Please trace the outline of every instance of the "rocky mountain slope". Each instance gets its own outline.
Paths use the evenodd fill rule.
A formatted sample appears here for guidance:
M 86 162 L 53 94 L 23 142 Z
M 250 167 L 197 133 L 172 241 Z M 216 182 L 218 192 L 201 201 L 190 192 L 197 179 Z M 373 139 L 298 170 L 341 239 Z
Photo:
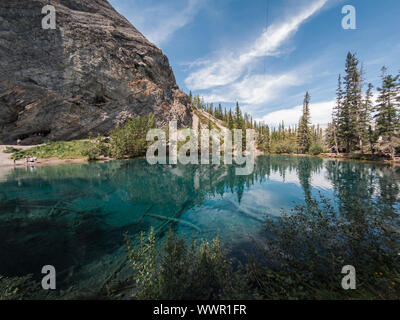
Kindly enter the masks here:
M 87 137 L 88 133 L 97 134 L 106 134 L 115 126 L 123 123 L 128 117 L 151 113 L 155 114 L 158 125 L 162 125 L 173 119 L 178 121 L 180 126 L 186 126 L 190 121 L 190 101 L 186 94 L 179 90 L 167 58 L 155 45 L 151 43 L 105 0 L 52 0 L 51 4 L 56 8 L 56 30 L 43 30 L 42 25 L 42 8 L 50 2 L 46 0 L 1 0 L 0 5 L 0 140 L 4 143 L 14 143 L 19 139 L 24 144 L 32 144 L 52 140 L 67 140 Z

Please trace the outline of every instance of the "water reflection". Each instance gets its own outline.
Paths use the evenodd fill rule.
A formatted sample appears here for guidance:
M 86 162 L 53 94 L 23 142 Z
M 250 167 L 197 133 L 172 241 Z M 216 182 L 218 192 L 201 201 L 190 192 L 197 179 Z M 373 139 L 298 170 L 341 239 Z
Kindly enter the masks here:
M 321 193 L 327 197 L 335 200 L 341 213 L 350 216 L 356 214 L 359 200 L 380 203 L 386 212 L 399 212 L 400 168 L 368 163 L 323 160 L 318 158 L 271 156 L 262 156 L 257 159 L 254 173 L 248 176 L 235 176 L 235 166 L 220 165 L 182 166 L 149 166 L 144 159 L 128 161 L 37 168 L 33 171 L 21 169 L 16 169 L 3 175 L 0 184 L 0 275 L 17 276 L 32 273 L 40 277 L 41 266 L 48 264 L 56 266 L 60 287 L 64 289 L 72 287 L 81 291 L 101 289 L 110 278 L 123 278 L 129 275 L 129 268 L 125 268 L 126 254 L 123 243 L 123 232 L 129 232 L 133 237 L 153 226 L 161 238 L 171 226 L 174 230 L 199 238 L 211 238 L 218 234 L 234 255 L 238 248 L 249 247 L 249 235 L 256 236 L 262 228 L 266 215 L 279 216 L 282 209 L 290 210 L 295 202 L 300 203 Z

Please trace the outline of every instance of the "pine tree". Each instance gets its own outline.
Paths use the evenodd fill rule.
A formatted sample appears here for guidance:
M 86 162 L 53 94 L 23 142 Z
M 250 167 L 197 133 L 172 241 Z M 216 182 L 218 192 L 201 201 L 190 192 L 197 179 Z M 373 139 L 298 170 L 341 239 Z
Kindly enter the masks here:
M 217 119 L 222 120 L 223 120 L 223 115 L 222 106 L 223 105 L 219 104 L 217 114 Z
M 377 100 L 376 113 L 375 117 L 376 121 L 376 130 L 378 134 L 388 141 L 392 160 L 395 157 L 394 152 L 393 139 L 396 135 L 399 128 L 400 123 L 398 111 L 398 105 L 397 101 L 399 93 L 399 86 L 397 82 L 400 76 L 394 76 L 386 73 L 388 68 L 384 67 L 382 69 L 382 87 L 378 88 L 379 96 Z
M 243 120 L 242 113 L 239 106 L 239 104 L 237 101 L 236 106 L 235 112 L 234 127 L 237 129 L 242 129 L 243 125 Z
M 308 92 L 306 92 L 306 93 L 303 104 L 303 113 L 299 123 L 299 125 L 297 141 L 299 147 L 299 151 L 302 153 L 307 153 L 309 150 L 311 144 L 311 140 L 310 121 L 311 123 L 310 115 L 310 111 L 309 107 L 310 101 L 310 96 Z
M 360 76 L 359 81 L 359 88 L 358 103 L 357 101 L 358 108 L 356 109 L 357 129 L 356 127 L 358 137 L 359 147 L 362 155 L 364 152 L 364 143 L 368 135 L 369 113 L 368 109 L 366 109 L 365 103 L 362 99 L 362 94 L 364 82 L 365 75 L 364 66 L 365 65 L 361 64 L 360 73 L 359 71 Z
M 368 142 L 370 147 L 371 152 L 373 152 L 374 134 L 372 128 L 372 123 L 373 101 L 372 103 L 373 94 L 372 90 L 374 86 L 370 83 L 366 92 L 365 96 L 360 113 L 359 126 L 359 131 L 361 135 L 361 143 L 360 147 L 362 154 L 364 150 L 363 148 L 364 142 Z
M 234 121 L 232 113 L 232 110 L 229 110 L 228 115 L 228 117 L 227 126 L 229 130 L 233 130 L 234 128 Z
M 355 55 L 349 52 L 346 61 L 346 75 L 344 79 L 345 90 L 344 95 L 343 102 L 338 115 L 338 135 L 346 147 L 346 152 L 350 153 L 358 143 L 358 112 L 362 98 L 360 88 L 360 74 L 358 68 L 358 60 Z
M 335 149 L 336 154 L 339 154 L 339 144 L 338 139 L 339 131 L 339 115 L 341 114 L 343 105 L 343 99 L 342 80 L 341 75 L 339 75 L 338 80 L 338 85 L 336 93 L 337 94 L 336 103 L 335 107 L 333 108 L 332 117 L 332 121 L 331 132 L 333 140 L 333 144 Z

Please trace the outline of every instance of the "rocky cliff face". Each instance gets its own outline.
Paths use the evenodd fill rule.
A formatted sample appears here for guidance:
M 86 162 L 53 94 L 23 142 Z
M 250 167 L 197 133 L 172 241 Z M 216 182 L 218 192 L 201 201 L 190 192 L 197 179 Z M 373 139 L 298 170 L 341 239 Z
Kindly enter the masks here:
M 177 120 L 180 126 L 186 126 L 190 120 L 189 99 L 178 87 L 167 58 L 156 46 L 151 43 L 105 0 L 1 0 L 0 5 L 0 140 L 4 143 L 14 143 L 19 139 L 25 144 L 39 143 L 51 140 L 67 140 L 87 137 L 88 133 L 97 134 L 107 134 L 112 128 L 133 116 L 154 113 L 158 124 L 162 125 L 171 120 Z M 42 25 L 42 8 L 49 3 L 56 8 L 56 30 L 43 30 Z

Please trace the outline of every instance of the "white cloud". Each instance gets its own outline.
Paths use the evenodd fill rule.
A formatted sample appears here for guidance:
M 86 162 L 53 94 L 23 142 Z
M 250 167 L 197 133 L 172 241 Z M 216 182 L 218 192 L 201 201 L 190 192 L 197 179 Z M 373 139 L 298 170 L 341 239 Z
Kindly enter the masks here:
M 279 110 L 268 114 L 257 121 L 262 121 L 271 126 L 277 126 L 284 121 L 285 125 L 290 126 L 297 125 L 302 114 L 303 106 L 301 105 L 292 108 Z M 322 126 L 326 126 L 330 120 L 332 114 L 332 110 L 335 104 L 335 100 L 323 102 L 314 103 L 310 103 L 310 108 L 311 120 L 313 124 L 319 124 Z
M 296 72 L 290 72 L 288 73 L 273 75 L 253 75 L 244 77 L 241 81 L 232 84 L 221 88 L 217 88 L 213 90 L 203 98 L 207 101 L 213 101 L 226 102 L 239 101 L 243 104 L 254 104 L 256 105 L 269 102 L 278 97 L 281 92 L 288 87 L 302 84 L 302 80 Z
M 273 24 L 263 32 L 260 36 L 252 45 L 248 46 L 250 49 L 241 53 L 232 53 L 228 55 L 225 54 L 214 61 L 208 61 L 207 66 L 199 69 L 188 76 L 185 81 L 186 86 L 193 90 L 200 90 L 209 89 L 214 87 L 227 85 L 238 80 L 259 57 L 268 56 L 275 56 L 280 53 L 279 49 L 281 45 L 295 33 L 296 33 L 301 24 L 309 18 L 324 6 L 327 0 L 317 0 L 308 5 L 301 10 L 284 21 Z
M 184 6 L 180 5 L 183 1 L 179 2 L 179 7 L 168 1 L 162 2 L 159 6 L 149 2 L 145 8 L 140 2 L 136 3 L 135 1 L 129 2 L 130 11 L 126 16 L 144 35 L 148 39 L 157 45 L 160 45 L 168 41 L 173 34 L 178 30 L 182 28 L 192 21 L 202 6 L 207 0 L 184 0 Z M 114 1 L 116 7 L 120 7 L 119 2 Z

